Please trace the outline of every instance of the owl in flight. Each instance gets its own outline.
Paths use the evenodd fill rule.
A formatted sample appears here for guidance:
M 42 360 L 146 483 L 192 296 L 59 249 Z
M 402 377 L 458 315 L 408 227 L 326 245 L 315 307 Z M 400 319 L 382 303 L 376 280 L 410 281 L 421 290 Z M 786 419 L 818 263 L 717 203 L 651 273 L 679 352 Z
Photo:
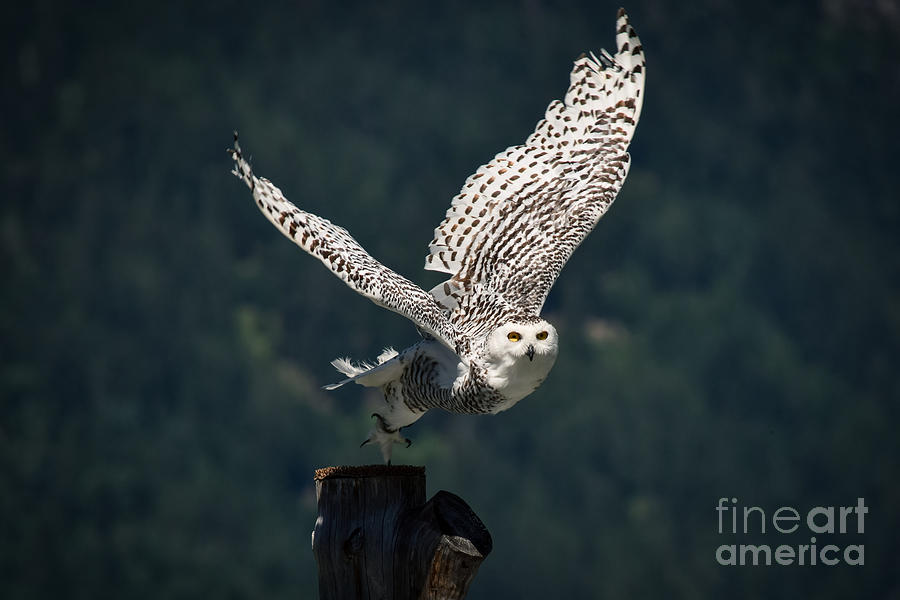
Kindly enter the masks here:
M 510 408 L 542 384 L 558 356 L 558 331 L 539 315 L 545 300 L 564 264 L 612 204 L 628 173 L 630 158 L 627 150 L 641 112 L 645 74 L 643 48 L 623 9 L 618 10 L 615 54 L 583 55 L 575 61 L 564 101 L 554 100 L 526 143 L 506 149 L 468 178 L 436 230 L 425 261 L 425 269 L 447 273 L 451 277 L 428 292 L 371 257 L 345 229 L 295 206 L 269 180 L 255 176 L 236 139 L 230 153 L 234 161 L 233 173 L 247 184 L 260 211 L 286 236 L 323 263 L 347 285 L 370 300 L 413 321 L 424 339 L 403 351 L 385 350 L 373 365 L 338 359 L 332 363 L 347 379 L 325 387 L 332 390 L 350 382 L 383 389 L 386 405 L 374 415 L 375 427 L 363 444 L 375 442 L 389 464 L 394 443 L 410 443 L 400 432 L 433 407 L 466 414 L 495 414 Z

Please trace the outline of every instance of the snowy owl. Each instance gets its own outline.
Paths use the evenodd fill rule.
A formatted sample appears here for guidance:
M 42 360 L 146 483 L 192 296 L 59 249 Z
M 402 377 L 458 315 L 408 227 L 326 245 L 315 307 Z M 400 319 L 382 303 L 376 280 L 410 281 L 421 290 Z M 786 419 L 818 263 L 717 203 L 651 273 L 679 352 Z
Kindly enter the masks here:
M 394 443 L 411 443 L 400 432 L 436 406 L 454 413 L 495 414 L 510 408 L 542 384 L 558 356 L 557 330 L 539 315 L 545 300 L 564 264 L 612 204 L 628 173 L 630 158 L 627 150 L 641 112 L 645 72 L 643 48 L 623 9 L 618 10 L 615 54 L 583 55 L 576 60 L 564 100 L 554 100 L 525 144 L 509 147 L 469 177 L 436 229 L 425 262 L 425 269 L 447 273 L 451 277 L 428 292 L 374 259 L 341 227 L 295 206 L 269 180 L 255 176 L 235 137 L 231 152 L 235 174 L 247 184 L 260 211 L 286 236 L 316 258 L 359 294 L 413 321 L 424 339 L 403 351 L 385 350 L 373 365 L 338 359 L 332 363 L 347 378 L 325 389 L 333 389 L 351 382 L 383 390 L 386 406 L 373 415 L 375 427 L 363 444 L 376 443 L 389 464 Z

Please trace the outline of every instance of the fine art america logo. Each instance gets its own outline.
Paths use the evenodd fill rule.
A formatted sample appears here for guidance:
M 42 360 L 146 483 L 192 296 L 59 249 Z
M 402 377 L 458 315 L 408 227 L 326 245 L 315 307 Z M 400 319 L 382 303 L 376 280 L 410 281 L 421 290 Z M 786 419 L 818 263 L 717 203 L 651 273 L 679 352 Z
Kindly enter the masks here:
M 816 506 L 803 513 L 790 506 L 783 506 L 768 514 L 758 506 L 738 506 L 737 498 L 720 498 L 716 510 L 718 517 L 718 533 L 724 535 L 781 535 L 796 534 L 803 524 L 810 536 L 808 543 L 794 544 L 721 544 L 716 551 L 716 561 L 723 566 L 748 565 L 825 565 L 832 566 L 841 563 L 849 565 L 864 565 L 864 544 L 841 545 L 823 542 L 842 541 L 835 534 L 864 534 L 864 521 L 869 509 L 862 498 L 857 498 L 856 506 Z M 829 537 L 817 541 L 816 535 Z M 772 525 L 767 531 L 767 523 Z

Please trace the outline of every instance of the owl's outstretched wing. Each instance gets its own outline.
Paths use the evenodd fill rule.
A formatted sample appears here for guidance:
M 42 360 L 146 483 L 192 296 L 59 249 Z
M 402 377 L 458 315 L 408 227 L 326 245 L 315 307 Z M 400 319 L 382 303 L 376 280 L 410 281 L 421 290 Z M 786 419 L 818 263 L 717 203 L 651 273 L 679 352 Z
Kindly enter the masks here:
M 382 264 L 369 255 L 347 231 L 325 219 L 302 210 L 286 199 L 280 190 L 268 180 L 254 175 L 248 162 L 243 156 L 235 132 L 234 147 L 228 150 L 235 163 L 233 173 L 247 184 L 252 193 L 255 202 L 266 218 L 286 236 L 307 252 L 318 259 L 351 288 L 374 302 L 411 320 L 422 330 L 433 336 L 465 359 L 469 353 L 468 340 L 462 337 L 455 326 L 450 322 L 443 307 L 438 304 L 434 297 L 407 279 Z
M 448 273 L 453 276 L 430 292 L 451 311 L 451 320 L 472 336 L 485 332 L 492 323 L 514 315 L 538 315 L 553 283 L 576 247 L 584 240 L 614 200 L 628 172 L 630 158 L 627 149 L 639 118 L 643 97 L 645 63 L 641 44 L 623 9 L 618 12 L 615 57 L 602 50 L 600 56 L 581 56 L 575 63 L 565 100 L 551 102 L 543 119 L 523 145 L 508 148 L 468 178 L 459 195 L 455 197 L 429 248 L 424 268 Z

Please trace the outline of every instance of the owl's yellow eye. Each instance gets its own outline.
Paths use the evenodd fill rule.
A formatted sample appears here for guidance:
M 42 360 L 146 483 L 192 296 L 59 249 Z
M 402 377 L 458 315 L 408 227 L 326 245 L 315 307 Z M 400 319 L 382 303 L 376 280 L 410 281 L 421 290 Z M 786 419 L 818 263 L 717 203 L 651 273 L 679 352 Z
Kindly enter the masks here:
M 543 340 L 547 339 L 548 335 L 548 331 L 542 331 L 536 334 L 536 339 L 539 340 Z
M 517 342 L 521 340 L 521 335 L 517 332 L 513 331 L 507 334 L 507 336 L 509 341 L 513 342 Z

